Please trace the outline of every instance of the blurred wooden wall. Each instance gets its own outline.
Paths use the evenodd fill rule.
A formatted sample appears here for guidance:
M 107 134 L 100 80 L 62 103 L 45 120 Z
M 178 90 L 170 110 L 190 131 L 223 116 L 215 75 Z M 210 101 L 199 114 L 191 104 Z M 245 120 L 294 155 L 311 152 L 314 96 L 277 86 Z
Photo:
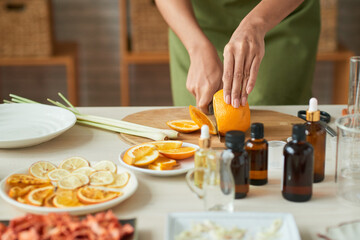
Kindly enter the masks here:
M 119 37 L 118 2 L 114 0 L 109 1 L 89 0 L 53 0 L 55 12 L 55 22 L 56 36 L 58 40 L 75 41 L 79 43 L 80 69 L 80 102 L 82 106 L 113 106 L 119 105 Z M 22 95 L 40 101 L 48 97 L 55 98 L 58 91 L 65 93 L 65 73 L 61 67 L 5 67 L 1 67 L 0 74 L 2 96 L 12 93 Z M 167 65 L 150 66 L 139 66 L 131 68 L 131 99 L 132 105 L 172 105 L 170 92 L 169 73 Z M 338 34 L 341 42 L 360 55 L 360 0 L 339 0 L 339 25 Z M 331 91 L 332 65 L 327 63 L 317 64 L 314 85 L 314 95 L 318 97 L 321 104 L 329 103 L 331 98 Z

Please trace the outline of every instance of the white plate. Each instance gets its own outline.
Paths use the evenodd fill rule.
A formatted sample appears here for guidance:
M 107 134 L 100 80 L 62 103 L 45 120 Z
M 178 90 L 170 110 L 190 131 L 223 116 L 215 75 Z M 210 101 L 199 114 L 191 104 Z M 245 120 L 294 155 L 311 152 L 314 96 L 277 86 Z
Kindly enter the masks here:
M 300 240 L 300 236 L 294 219 L 292 215 L 288 213 L 274 213 L 240 212 L 229 213 L 225 212 L 201 212 L 197 213 L 170 213 L 168 216 L 165 240 L 174 240 L 178 234 L 186 230 L 190 230 L 193 224 L 201 223 L 207 220 L 209 220 L 229 230 L 235 227 L 242 229 L 246 229 L 246 232 L 244 240 L 254 239 L 255 234 L 271 226 L 275 220 L 282 219 L 282 226 L 278 231 L 276 237 L 271 238 L 271 240 Z
M 96 204 L 83 206 L 79 207 L 63 208 L 39 207 L 21 203 L 9 197 L 7 193 L 8 191 L 8 187 L 6 183 L 6 180 L 10 175 L 20 173 L 27 174 L 29 169 L 23 169 L 19 171 L 14 172 L 5 178 L 0 182 L 0 195 L 6 202 L 15 207 L 23 211 L 31 213 L 40 214 L 46 214 L 52 212 L 58 213 L 61 212 L 68 212 L 73 215 L 81 215 L 88 214 L 108 209 L 117 205 L 134 194 L 138 186 L 138 182 L 135 174 L 128 170 L 118 166 L 117 168 L 119 173 L 126 171 L 130 174 L 130 178 L 128 184 L 123 188 L 118 188 L 124 194 L 116 198 L 103 203 Z
M 148 174 L 156 176 L 162 176 L 164 177 L 169 176 L 173 176 L 183 174 L 194 167 L 194 157 L 192 157 L 185 159 L 181 160 L 177 160 L 180 164 L 181 165 L 177 168 L 172 170 L 161 170 L 163 171 L 158 170 L 154 170 L 143 168 L 138 167 L 126 164 L 123 160 L 123 157 L 125 153 L 129 148 L 125 150 L 119 155 L 119 159 L 120 165 L 121 165 L 134 171 Z M 200 146 L 194 144 L 183 142 L 182 147 L 193 147 L 198 149 L 199 147 Z
M 58 107 L 41 104 L 0 104 L 0 148 L 14 148 L 27 147 L 39 144 L 49 140 L 61 134 L 73 126 L 76 121 L 76 116 L 71 112 L 65 109 Z

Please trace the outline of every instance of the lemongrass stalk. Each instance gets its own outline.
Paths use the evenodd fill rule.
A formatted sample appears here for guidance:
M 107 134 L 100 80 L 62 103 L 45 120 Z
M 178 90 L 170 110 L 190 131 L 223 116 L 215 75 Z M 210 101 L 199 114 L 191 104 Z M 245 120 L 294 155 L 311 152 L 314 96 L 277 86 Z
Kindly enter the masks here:
M 110 125 L 118 127 L 130 129 L 139 131 L 150 132 L 160 132 L 168 136 L 168 138 L 172 139 L 176 139 L 178 136 L 178 132 L 174 130 L 171 130 L 156 128 L 146 126 L 125 121 L 102 117 L 90 115 L 80 115 L 79 114 L 78 119 L 83 120 L 102 123 L 103 124 Z
M 98 123 L 80 120 L 78 120 L 76 121 L 80 124 L 87 125 L 103 129 L 121 133 L 143 137 L 151 139 L 156 141 L 168 139 L 166 135 L 162 133 L 158 132 L 144 132 L 131 130 L 117 127 L 110 126 Z
M 3 102 L 7 104 L 12 103 L 14 102 L 4 99 Z
M 10 97 L 12 97 L 12 102 L 14 98 L 15 99 L 17 99 L 20 103 L 20 101 L 24 103 L 40 103 L 23 97 L 18 96 L 13 94 L 9 94 Z
M 50 99 L 47 99 L 47 101 L 48 101 L 54 105 L 68 110 L 72 112 L 73 112 L 77 117 L 79 113 L 74 111 L 70 108 L 65 106 L 62 104 L 58 102 L 56 102 Z
M 59 92 L 58 94 L 63 100 L 66 104 L 68 104 L 69 107 L 74 110 L 74 111 L 79 113 L 79 111 L 72 105 L 70 101 L 69 101 Z

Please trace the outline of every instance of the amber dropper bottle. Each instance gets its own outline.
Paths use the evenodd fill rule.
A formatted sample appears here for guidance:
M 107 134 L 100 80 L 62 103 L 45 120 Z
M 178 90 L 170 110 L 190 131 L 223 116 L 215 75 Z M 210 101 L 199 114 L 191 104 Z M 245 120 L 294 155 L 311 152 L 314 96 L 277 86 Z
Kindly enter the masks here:
M 249 160 L 248 155 L 244 147 L 245 136 L 244 132 L 238 131 L 228 131 L 225 136 L 225 144 L 227 148 L 231 150 L 234 155 L 234 157 L 231 162 L 230 167 L 233 175 L 235 186 L 235 199 L 245 198 L 249 190 Z
M 253 123 L 251 126 L 251 138 L 245 143 L 245 148 L 249 156 L 250 164 L 250 185 L 265 185 L 268 181 L 268 142 L 264 138 L 264 127 L 262 123 Z
M 325 163 L 326 141 L 326 131 L 324 127 L 320 123 L 320 112 L 318 109 L 318 102 L 316 98 L 311 98 L 309 102 L 309 108 L 306 112 L 306 118 L 307 122 L 305 123 L 306 131 L 306 136 L 307 134 L 306 140 L 313 146 L 314 150 L 314 183 L 317 183 L 323 181 L 325 176 Z
M 284 198 L 290 201 L 299 202 L 304 202 L 310 200 L 312 195 L 313 173 L 313 147 L 306 141 L 305 126 L 302 124 L 297 124 L 293 126 L 292 141 L 286 144 L 284 148 L 284 169 L 282 183 L 282 194 Z

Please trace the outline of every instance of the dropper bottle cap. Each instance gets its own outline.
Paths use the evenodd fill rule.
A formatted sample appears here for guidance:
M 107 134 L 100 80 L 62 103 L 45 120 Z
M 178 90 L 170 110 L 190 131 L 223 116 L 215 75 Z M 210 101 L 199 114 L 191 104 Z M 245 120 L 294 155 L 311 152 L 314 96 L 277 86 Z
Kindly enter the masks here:
M 320 120 L 320 111 L 318 109 L 318 102 L 316 98 L 311 98 L 309 102 L 309 108 L 306 112 L 306 120 L 312 122 L 316 122 Z
M 206 148 L 204 149 L 210 148 L 211 143 L 210 138 L 209 128 L 208 125 L 202 125 L 201 129 L 201 133 L 199 141 L 199 147 L 202 148 Z
M 305 141 L 306 139 L 305 126 L 302 124 L 296 124 L 293 126 L 292 133 L 292 139 L 295 141 Z
M 228 131 L 225 136 L 225 144 L 228 149 L 232 149 L 234 151 L 239 152 L 244 149 L 245 133 L 241 131 Z
M 258 139 L 263 139 L 264 137 L 264 125 L 261 123 L 253 123 L 251 126 L 251 138 Z

